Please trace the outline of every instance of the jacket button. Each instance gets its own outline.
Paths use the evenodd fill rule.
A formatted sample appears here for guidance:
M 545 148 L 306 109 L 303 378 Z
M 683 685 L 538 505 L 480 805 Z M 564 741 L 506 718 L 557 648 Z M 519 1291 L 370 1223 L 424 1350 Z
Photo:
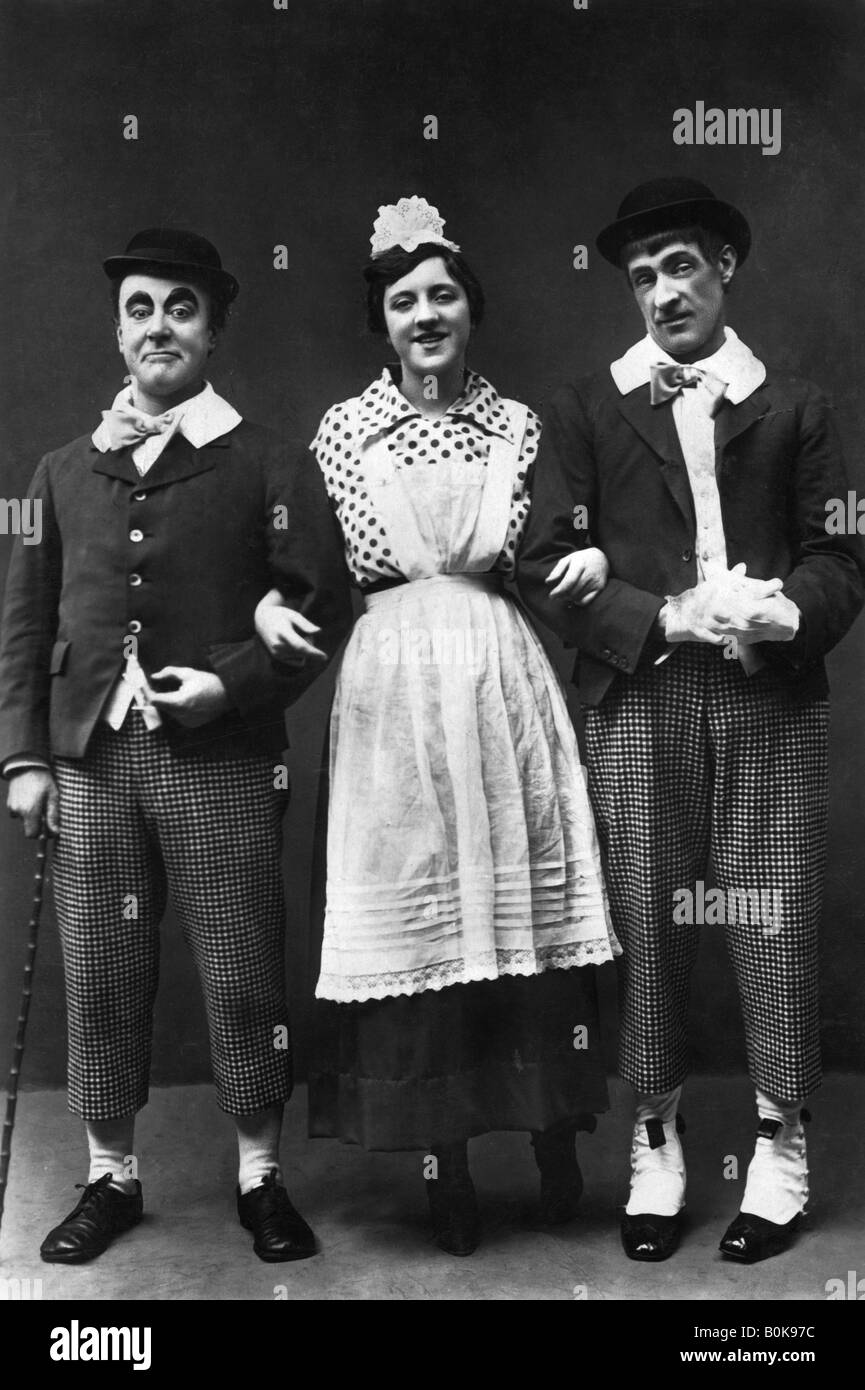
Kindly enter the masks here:
M 133 500 L 138 501 L 142 501 L 146 500 L 147 494 L 141 491 L 133 493 Z
M 141 530 L 136 528 L 130 531 L 129 536 L 130 541 L 135 542 L 141 542 L 144 538 L 144 534 Z
M 138 620 L 130 620 L 127 626 L 129 632 L 136 635 L 142 631 L 142 623 Z
M 129 575 L 129 585 L 133 587 L 141 586 L 142 582 L 140 574 L 134 572 Z
M 693 553 L 690 548 L 686 548 L 682 553 L 682 559 L 684 562 L 688 562 L 692 559 Z
M 612 653 L 610 649 L 606 647 L 602 649 L 602 658 L 607 659 L 611 659 Z

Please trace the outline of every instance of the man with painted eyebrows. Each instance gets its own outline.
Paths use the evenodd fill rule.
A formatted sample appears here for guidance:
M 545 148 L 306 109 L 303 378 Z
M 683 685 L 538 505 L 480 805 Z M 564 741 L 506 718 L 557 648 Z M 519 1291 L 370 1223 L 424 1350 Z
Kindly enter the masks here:
M 632 1260 L 665 1260 L 680 1242 L 686 1179 L 678 1107 L 687 1068 L 687 994 L 698 941 L 697 921 L 675 908 L 701 896 L 711 855 L 743 1013 L 750 1075 L 756 1089 L 757 1135 L 740 1209 L 720 1242 L 725 1256 L 750 1263 L 785 1250 L 809 1198 L 803 1101 L 820 1083 L 817 950 L 826 832 L 828 689 L 823 659 L 847 631 L 863 604 L 863 549 L 856 536 L 827 533 L 827 505 L 849 488 L 830 404 L 811 383 L 767 368 L 726 323 L 727 293 L 751 246 L 751 231 L 743 214 L 695 180 L 667 177 L 630 191 L 597 243 L 602 256 L 624 273 L 647 332 L 606 370 L 561 389 L 550 402 L 535 470 L 532 512 L 520 562 L 520 588 L 530 609 L 579 654 L 574 677 L 584 706 L 590 793 L 605 856 L 614 927 L 622 945 L 620 1067 L 636 1094 L 630 1192 L 621 1227 L 624 1250 Z M 585 607 L 550 594 L 549 569 L 573 545 L 575 533 L 605 551 L 610 567 L 609 584 Z
M 244 419 L 204 377 L 238 287 L 212 244 L 194 233 L 157 227 L 143 232 L 103 264 L 111 283 L 117 343 L 130 376 L 95 430 L 43 458 L 29 493 L 42 506 L 43 534 L 40 545 L 17 545 L 10 568 L 0 650 L 0 754 L 10 810 L 31 838 L 45 825 L 55 840 L 54 885 L 65 972 L 69 1035 L 69 1105 L 84 1121 L 91 1163 L 81 1199 L 40 1246 L 44 1261 L 73 1264 L 92 1259 L 143 1216 L 134 1142 L 134 1117 L 147 1100 L 161 920 L 169 894 L 203 986 L 218 1104 L 235 1119 L 239 1150 L 237 1211 L 260 1259 L 276 1262 L 315 1254 L 314 1234 L 288 1199 L 278 1153 L 283 1106 L 293 1089 L 284 986 L 284 902 L 281 869 L 281 821 L 289 795 L 278 759 L 285 744 L 284 710 L 321 670 L 350 624 L 351 610 L 341 542 L 316 463 L 305 449 L 286 450 L 276 435 Z M 276 584 L 319 630 L 319 657 L 296 669 L 273 664 L 254 632 L 254 606 Z M 201 1139 L 188 1132 L 190 1163 L 200 1163 Z

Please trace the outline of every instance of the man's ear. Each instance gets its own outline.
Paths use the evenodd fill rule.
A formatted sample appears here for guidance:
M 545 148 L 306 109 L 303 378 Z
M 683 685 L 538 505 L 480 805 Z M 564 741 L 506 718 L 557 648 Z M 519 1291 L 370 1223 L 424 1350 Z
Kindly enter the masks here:
M 738 262 L 738 255 L 733 245 L 727 244 L 721 250 L 717 259 L 717 263 L 724 287 L 726 290 L 732 281 Z
M 122 336 L 121 326 L 119 320 L 115 320 L 115 331 L 118 348 L 121 354 L 123 353 Z
M 208 337 L 209 345 L 208 356 L 212 355 L 218 345 L 219 333 L 215 330 L 211 328 L 208 332 Z

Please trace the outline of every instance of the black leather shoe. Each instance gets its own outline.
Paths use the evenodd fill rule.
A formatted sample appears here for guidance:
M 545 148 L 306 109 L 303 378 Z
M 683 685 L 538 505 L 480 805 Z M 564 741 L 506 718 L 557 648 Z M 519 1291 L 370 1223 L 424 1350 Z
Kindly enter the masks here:
M 111 1173 L 88 1185 L 77 1184 L 77 1188 L 83 1188 L 83 1194 L 76 1207 L 60 1224 L 50 1231 L 40 1247 L 42 1261 L 71 1264 L 83 1263 L 93 1259 L 105 1251 L 115 1236 L 131 1228 L 141 1220 L 143 1213 L 142 1185 L 136 1179 L 134 1192 L 128 1194 L 111 1185 Z
M 650 1213 L 633 1215 L 624 1214 L 621 1224 L 621 1239 L 626 1255 L 633 1260 L 648 1262 L 662 1261 L 673 1255 L 679 1244 L 683 1221 L 682 1212 L 672 1216 L 664 1216 Z
M 559 1225 L 569 1221 L 576 1215 L 583 1190 L 583 1179 L 575 1151 L 576 1125 L 567 1125 L 559 1129 L 533 1133 L 531 1141 L 541 1177 L 539 1210 L 538 1215 L 540 1224 L 547 1226 Z
M 481 1234 L 480 1220 L 475 1190 L 467 1168 L 449 1169 L 440 1165 L 439 1175 L 435 1178 L 425 1179 L 435 1242 L 444 1252 L 457 1256 L 468 1256 L 478 1247 Z
M 277 1181 L 275 1168 L 259 1185 L 243 1195 L 237 1188 L 237 1209 L 241 1225 L 254 1234 L 254 1252 L 265 1262 L 285 1262 L 307 1258 L 317 1253 L 316 1240 L 311 1228 L 293 1206 L 284 1187 Z
M 796 1215 L 789 1222 L 782 1224 L 772 1222 L 755 1214 L 740 1212 L 728 1228 L 718 1247 L 725 1256 L 746 1263 L 755 1263 L 784 1252 L 788 1247 L 794 1234 L 800 1223 L 800 1216 Z

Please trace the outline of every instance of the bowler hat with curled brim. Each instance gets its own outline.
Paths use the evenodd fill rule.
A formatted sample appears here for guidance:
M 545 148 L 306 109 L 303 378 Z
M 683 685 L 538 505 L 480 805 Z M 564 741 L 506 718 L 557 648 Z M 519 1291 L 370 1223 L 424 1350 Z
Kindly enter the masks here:
M 621 253 L 628 243 L 662 232 L 681 227 L 698 226 L 721 233 L 736 250 L 739 264 L 747 258 L 751 243 L 751 232 L 745 217 L 733 206 L 716 197 L 708 187 L 699 181 L 683 177 L 655 179 L 642 184 L 628 193 L 619 206 L 616 220 L 602 230 L 596 241 L 597 248 L 608 261 L 621 267 Z
M 229 302 L 235 298 L 239 290 L 238 281 L 224 269 L 217 249 L 207 240 L 198 234 L 173 228 L 160 227 L 147 229 L 136 234 L 128 244 L 124 253 L 107 258 L 103 263 L 106 274 L 113 279 L 156 267 L 163 270 L 168 277 L 188 275 L 196 277 L 224 293 Z

